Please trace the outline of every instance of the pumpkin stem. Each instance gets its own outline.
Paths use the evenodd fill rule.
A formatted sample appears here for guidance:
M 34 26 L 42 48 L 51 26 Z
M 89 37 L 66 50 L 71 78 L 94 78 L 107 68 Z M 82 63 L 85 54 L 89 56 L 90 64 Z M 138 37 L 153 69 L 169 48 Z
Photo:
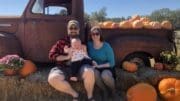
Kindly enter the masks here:
M 169 88 L 166 93 L 169 92 L 174 94 L 175 92 L 175 88 Z

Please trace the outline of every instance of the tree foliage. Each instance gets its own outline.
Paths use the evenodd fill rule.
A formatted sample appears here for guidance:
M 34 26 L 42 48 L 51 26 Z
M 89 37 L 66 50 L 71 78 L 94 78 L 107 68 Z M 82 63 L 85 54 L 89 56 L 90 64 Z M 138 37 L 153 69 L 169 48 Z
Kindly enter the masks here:
M 171 22 L 176 29 L 177 27 L 180 28 L 180 9 L 175 10 L 171 10 L 168 8 L 163 8 L 158 10 L 153 11 L 150 15 L 141 15 L 139 16 L 144 16 L 148 17 L 153 21 L 157 21 L 162 22 L 163 20 L 167 20 L 171 21 Z M 108 18 L 107 16 L 106 9 L 107 11 L 106 7 L 101 8 L 99 11 L 92 12 L 89 16 L 89 14 L 85 13 L 85 21 L 91 21 L 89 22 L 95 21 L 102 22 L 108 20 L 115 21 L 113 22 L 118 22 L 131 18 L 131 15 L 127 17 L 122 17 Z
M 96 21 L 101 22 L 106 20 L 107 13 L 106 12 L 106 7 L 104 7 L 98 11 L 92 12 L 90 18 L 90 20 L 94 21 L 92 20 Z

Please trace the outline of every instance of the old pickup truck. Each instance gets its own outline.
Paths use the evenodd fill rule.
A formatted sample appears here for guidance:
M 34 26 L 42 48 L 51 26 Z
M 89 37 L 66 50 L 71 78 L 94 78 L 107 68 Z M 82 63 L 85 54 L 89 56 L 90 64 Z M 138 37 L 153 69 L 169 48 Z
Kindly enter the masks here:
M 56 43 L 57 40 L 65 36 L 67 32 L 66 31 L 67 22 L 72 19 L 77 19 L 80 23 L 81 33 L 81 37 L 86 43 L 88 38 L 88 33 L 89 27 L 86 26 L 84 20 L 84 11 L 83 0 L 29 0 L 29 1 L 21 17 L 17 17 L 11 16 L 5 17 L 1 16 L 0 19 L 0 58 L 8 54 L 17 54 L 25 58 L 38 62 L 46 62 L 46 63 L 50 62 L 48 58 L 48 53 L 52 45 Z M 109 42 L 112 46 L 114 50 L 116 58 L 117 64 L 120 64 L 121 61 L 128 59 L 138 58 L 143 60 L 149 66 L 148 57 L 154 57 L 158 60 L 159 53 L 164 50 L 174 50 L 173 35 L 174 34 L 173 30 L 157 29 L 158 30 L 152 29 L 106 29 L 102 29 L 105 40 Z M 53 13 L 53 8 L 55 8 L 60 13 Z

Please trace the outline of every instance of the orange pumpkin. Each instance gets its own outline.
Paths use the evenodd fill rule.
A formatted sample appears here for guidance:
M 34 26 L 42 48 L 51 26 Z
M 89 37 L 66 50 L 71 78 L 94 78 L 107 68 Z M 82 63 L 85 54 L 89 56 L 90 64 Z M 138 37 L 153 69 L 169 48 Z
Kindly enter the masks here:
M 31 74 L 32 73 L 34 73 L 37 69 L 35 64 L 29 60 L 25 60 L 24 63 L 23 67 L 21 67 L 23 68 L 19 70 L 19 75 L 20 73 L 21 77 L 25 77 Z
M 157 101 L 157 95 L 156 91 L 154 87 L 146 83 L 139 83 L 135 85 L 128 89 L 127 93 L 126 97 L 127 95 L 127 101 Z
M 131 17 L 132 18 L 128 20 L 131 22 L 131 23 L 137 20 L 140 20 L 140 16 L 139 15 L 135 15 Z
M 138 68 L 136 64 L 131 62 L 125 61 L 124 61 L 122 66 L 124 67 L 122 68 L 129 72 L 136 72 Z
M 140 21 L 143 22 L 150 22 L 150 19 L 146 17 L 142 17 L 141 19 L 140 17 Z
M 161 24 L 162 28 L 167 29 L 172 29 L 172 25 L 170 21 L 163 21 Z
M 159 91 L 161 95 L 166 101 L 171 101 L 169 100 L 174 101 L 180 101 L 180 80 L 179 80 L 175 78 L 164 78 L 166 79 L 162 79 L 159 84 L 158 89 L 159 87 Z M 175 100 L 172 100 L 173 99 Z
M 157 21 L 152 21 L 154 22 L 150 22 L 150 26 L 151 25 L 153 29 L 161 29 L 161 24 Z
M 104 28 L 103 23 L 104 22 L 99 22 L 98 25 L 100 28 Z
M 139 29 L 143 27 L 143 23 L 139 20 L 134 20 L 136 21 L 132 22 L 132 27 L 136 29 Z
M 111 28 L 119 28 L 119 25 L 116 23 L 112 23 Z
M 111 27 L 113 23 L 112 21 L 105 21 L 103 24 L 104 28 L 111 28 Z
M 132 28 L 132 26 L 130 22 L 128 21 L 123 21 L 119 23 L 119 27 L 123 29 L 128 29 Z
M 152 24 L 151 26 L 150 22 L 143 22 L 143 28 L 150 29 L 152 29 Z

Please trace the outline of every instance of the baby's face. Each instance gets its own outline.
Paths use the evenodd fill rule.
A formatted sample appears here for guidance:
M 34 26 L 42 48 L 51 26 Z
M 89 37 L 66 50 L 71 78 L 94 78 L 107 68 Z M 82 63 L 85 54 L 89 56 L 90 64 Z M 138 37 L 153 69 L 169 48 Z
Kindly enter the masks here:
M 72 39 L 71 43 L 71 47 L 75 49 L 80 49 L 81 45 L 81 41 L 76 39 Z

